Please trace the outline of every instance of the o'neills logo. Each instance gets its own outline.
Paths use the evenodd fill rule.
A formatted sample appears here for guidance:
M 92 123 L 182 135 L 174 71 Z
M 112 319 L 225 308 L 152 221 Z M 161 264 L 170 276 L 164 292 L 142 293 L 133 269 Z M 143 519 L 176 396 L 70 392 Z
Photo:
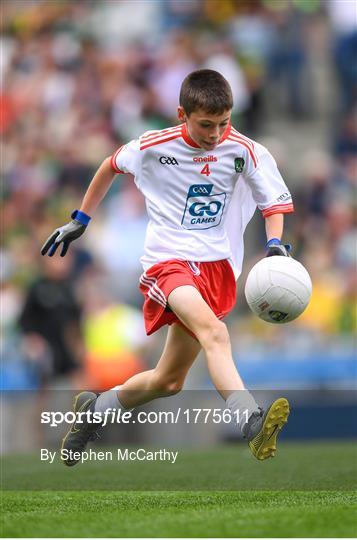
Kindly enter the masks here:
M 193 160 L 194 162 L 199 163 L 217 162 L 218 160 L 216 156 L 210 155 L 211 156 L 203 157 L 194 157 Z

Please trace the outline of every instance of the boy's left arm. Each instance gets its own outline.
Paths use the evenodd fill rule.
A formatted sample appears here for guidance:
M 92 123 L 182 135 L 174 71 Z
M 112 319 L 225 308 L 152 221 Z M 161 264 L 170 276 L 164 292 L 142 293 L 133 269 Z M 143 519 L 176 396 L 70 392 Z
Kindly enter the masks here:
M 289 253 L 291 246 L 282 244 L 281 239 L 282 239 L 284 222 L 284 214 L 295 211 L 290 193 L 279 171 L 275 160 L 268 150 L 262 145 L 256 142 L 250 141 L 250 151 L 247 155 L 247 167 L 245 171 L 245 175 L 246 181 L 252 191 L 253 199 L 262 213 L 262 216 L 265 220 L 265 224 L 267 240 L 266 247 L 266 256 L 280 255 L 281 256 L 290 256 Z
M 268 242 L 273 239 L 281 240 L 283 232 L 284 221 L 284 217 L 282 213 L 277 213 L 269 216 L 265 218 L 265 227 L 266 231 L 267 241 Z
M 291 250 L 291 246 L 288 244 L 285 245 L 281 243 L 282 234 L 283 234 L 284 219 L 284 215 L 281 213 L 277 213 L 266 217 L 265 220 L 265 226 L 267 239 L 266 248 L 267 249 L 266 256 L 280 255 L 281 256 L 290 256 L 289 251 Z

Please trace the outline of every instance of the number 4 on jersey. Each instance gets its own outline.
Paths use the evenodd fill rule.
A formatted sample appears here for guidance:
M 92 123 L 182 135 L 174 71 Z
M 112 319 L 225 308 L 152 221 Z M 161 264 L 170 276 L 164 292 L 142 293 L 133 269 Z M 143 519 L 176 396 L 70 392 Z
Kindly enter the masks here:
M 211 173 L 210 168 L 209 170 L 209 165 L 207 162 L 203 168 L 200 173 L 206 175 L 208 177 Z

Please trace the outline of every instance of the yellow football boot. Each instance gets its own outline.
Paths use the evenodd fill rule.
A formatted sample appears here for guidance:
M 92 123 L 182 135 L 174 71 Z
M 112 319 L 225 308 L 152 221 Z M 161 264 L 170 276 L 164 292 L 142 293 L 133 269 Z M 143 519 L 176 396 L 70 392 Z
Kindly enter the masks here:
M 248 441 L 249 446 L 254 456 L 259 460 L 263 460 L 275 456 L 277 441 L 277 437 L 283 427 L 287 423 L 290 411 L 289 403 L 286 398 L 279 398 L 271 404 L 269 408 L 265 411 L 255 412 L 251 415 L 247 423 L 243 429 L 243 435 Z

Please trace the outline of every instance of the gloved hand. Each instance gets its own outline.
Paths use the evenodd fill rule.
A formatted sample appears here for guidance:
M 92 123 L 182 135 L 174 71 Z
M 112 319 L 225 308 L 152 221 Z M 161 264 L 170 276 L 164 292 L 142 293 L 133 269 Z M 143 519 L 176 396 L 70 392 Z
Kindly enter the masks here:
M 78 210 L 74 210 L 71 215 L 73 221 L 55 230 L 46 241 L 42 247 L 41 254 L 44 255 L 48 252 L 48 256 L 52 257 L 55 253 L 59 245 L 63 243 L 62 249 L 60 254 L 62 258 L 66 255 L 69 246 L 72 241 L 80 237 L 84 233 L 91 218 L 86 214 Z
M 284 256 L 291 257 L 290 252 L 292 248 L 293 247 L 289 244 L 282 244 L 280 240 L 278 238 L 274 238 L 270 240 L 269 240 L 266 245 L 266 257 L 274 256 L 278 255 L 279 256 Z

